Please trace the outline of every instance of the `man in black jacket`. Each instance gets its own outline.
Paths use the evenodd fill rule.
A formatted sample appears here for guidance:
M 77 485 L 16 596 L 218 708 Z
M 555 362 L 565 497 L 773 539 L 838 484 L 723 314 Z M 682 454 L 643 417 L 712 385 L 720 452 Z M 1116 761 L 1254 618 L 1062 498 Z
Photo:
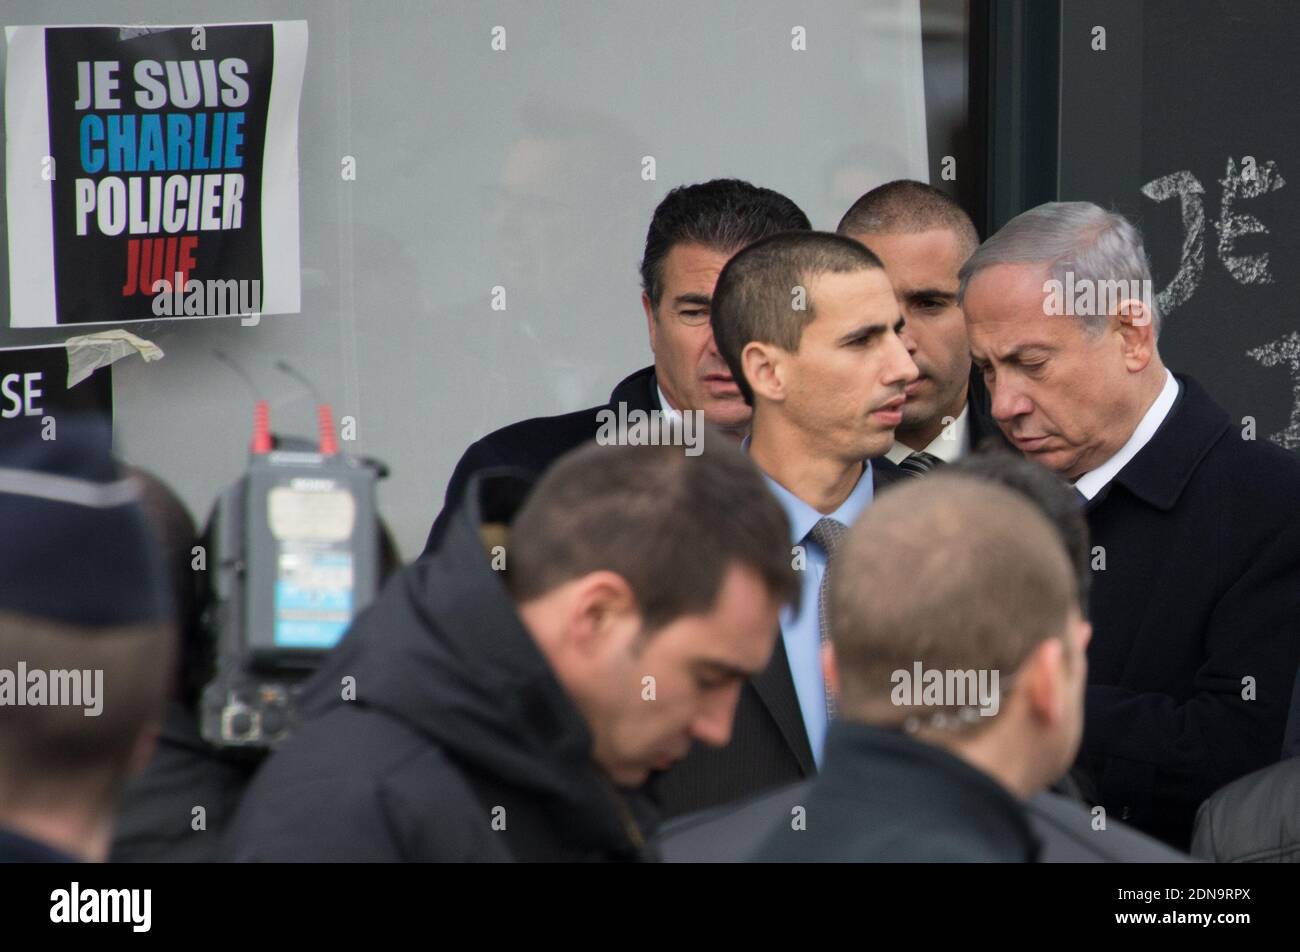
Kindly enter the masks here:
M 695 750 L 687 760 L 655 781 L 653 793 L 668 817 L 736 800 L 812 774 L 819 760 L 830 712 L 821 666 L 821 644 L 826 635 L 820 586 L 830 551 L 844 531 L 872 501 L 881 484 L 902 476 L 882 455 L 892 443 L 907 384 L 918 373 L 900 336 L 904 323 L 880 261 L 860 244 L 841 236 L 818 232 L 793 232 L 760 240 L 734 256 L 718 278 L 712 320 L 716 342 L 753 412 L 753 432 L 747 448 L 791 521 L 790 556 L 801 571 L 802 602 L 782 613 L 780 638 L 770 666 L 742 692 L 733 739 L 724 750 Z
M 797 592 L 785 545 L 786 519 L 752 466 L 726 437 L 709 430 L 704 454 L 692 458 L 673 446 L 584 446 L 555 464 L 519 509 L 528 480 L 493 471 L 476 477 L 436 551 L 398 573 L 323 665 L 306 692 L 307 723 L 262 766 L 227 837 L 231 859 L 304 861 L 620 860 L 638 858 L 653 818 L 627 790 L 686 754 L 692 742 L 726 743 L 741 684 L 770 658 L 779 605 Z
M 830 730 L 823 769 L 804 798 L 772 831 L 755 856 L 764 861 L 832 861 L 1027 862 L 1037 860 L 1041 846 L 1031 828 L 1023 801 L 1041 792 L 1069 768 L 1080 740 L 1089 625 L 1081 618 L 1076 574 L 1054 528 L 1031 502 L 1011 490 L 963 475 L 938 474 L 923 481 L 890 489 L 855 524 L 833 561 L 829 586 L 833 653 L 828 653 L 827 675 L 838 695 L 840 715 Z
M 968 215 L 954 200 L 935 187 L 914 180 L 898 180 L 881 185 L 860 197 L 840 220 L 837 232 L 865 244 L 883 263 L 906 322 L 903 336 L 920 376 L 907 386 L 902 422 L 895 430 L 895 443 L 886 456 L 909 475 L 921 475 L 942 464 L 956 461 L 987 441 L 1007 445 L 990 413 L 988 394 L 980 375 L 973 373 L 964 318 L 957 300 L 959 268 L 979 245 L 978 234 Z
M 680 818 L 661 827 L 655 842 L 662 859 L 669 862 L 743 862 L 753 855 L 762 839 L 783 821 L 789 823 L 797 806 L 806 805 L 811 781 L 803 781 L 738 803 Z M 1187 862 L 1188 857 L 1112 818 L 1101 824 L 1098 816 L 1074 795 L 1053 788 L 1028 800 L 1025 805 L 1033 832 L 1042 844 L 1039 862 Z M 1051 471 L 1008 451 L 981 451 L 940 472 L 974 476 L 1011 489 L 1027 498 L 1053 524 L 1070 559 L 1082 606 L 1092 583 L 1087 525 L 1071 489 Z
M 777 192 L 731 178 L 674 188 L 657 207 L 648 230 L 641 267 L 642 301 L 655 363 L 632 374 L 616 385 L 608 404 L 561 415 L 529 419 L 501 428 L 470 445 L 456 466 L 447 487 L 443 510 L 434 522 L 424 552 L 433 550 L 473 473 L 492 466 L 510 465 L 538 475 L 567 451 L 596 436 L 605 411 L 675 414 L 699 410 L 708 422 L 743 437 L 751 415 L 712 339 L 709 323 L 710 298 L 719 272 L 730 256 L 749 243 L 776 232 L 811 228 L 806 215 L 790 200 Z
M 1095 627 L 1080 765 L 1094 782 L 1096 799 L 1108 811 L 1181 849 L 1186 849 L 1196 808 L 1214 789 L 1278 759 L 1300 648 L 1300 515 L 1287 501 L 1300 497 L 1300 461 L 1276 446 L 1242 439 L 1229 417 L 1193 379 L 1166 371 L 1155 345 L 1160 325 L 1141 237 L 1126 219 L 1088 203 L 1050 203 L 1019 215 L 981 246 L 961 270 L 963 302 L 974 361 L 989 383 L 993 416 L 1018 450 L 1070 479 L 1085 505 L 1094 549 L 1090 617 Z

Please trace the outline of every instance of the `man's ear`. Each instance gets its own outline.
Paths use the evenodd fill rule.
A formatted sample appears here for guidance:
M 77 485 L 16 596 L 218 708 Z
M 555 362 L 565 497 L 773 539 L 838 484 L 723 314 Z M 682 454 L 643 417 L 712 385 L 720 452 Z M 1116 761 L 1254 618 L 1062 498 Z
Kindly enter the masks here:
M 1119 303 L 1115 315 L 1123 344 L 1123 352 L 1126 368 L 1129 372 L 1136 373 L 1145 369 L 1150 362 L 1155 352 L 1155 340 L 1153 319 L 1150 307 L 1140 299 L 1128 298 Z
M 611 639 L 637 635 L 641 627 L 641 612 L 630 586 L 624 578 L 613 571 L 603 570 L 590 573 L 575 581 L 565 630 L 570 647 L 586 657 L 607 649 Z
M 1070 662 L 1062 638 L 1050 637 L 1043 640 L 1023 662 L 1015 676 L 1031 716 L 1034 720 L 1049 726 L 1057 724 L 1065 717 L 1068 700 L 1066 668 Z
M 641 297 L 642 305 L 646 316 L 649 340 L 652 353 L 656 353 L 656 344 L 657 322 L 654 307 L 647 292 L 643 290 Z
M 755 395 L 760 395 L 770 401 L 779 402 L 785 399 L 784 365 L 782 349 L 774 345 L 757 341 L 751 341 L 742 349 L 741 362 L 746 380 Z
M 1080 645 L 1080 650 L 1086 660 L 1086 652 L 1092 638 L 1093 630 L 1091 623 L 1087 620 L 1079 616 L 1074 623 L 1074 628 L 1078 633 L 1077 637 Z

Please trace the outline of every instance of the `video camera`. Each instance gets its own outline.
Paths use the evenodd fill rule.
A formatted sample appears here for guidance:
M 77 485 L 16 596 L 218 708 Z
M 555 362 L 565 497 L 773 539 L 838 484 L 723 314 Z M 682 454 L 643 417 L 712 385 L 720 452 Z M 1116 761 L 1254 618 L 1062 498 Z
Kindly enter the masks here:
M 262 751 L 276 746 L 291 733 L 296 723 L 300 689 L 324 655 L 339 641 L 357 613 L 373 599 L 381 580 L 380 526 L 376 506 L 376 483 L 387 474 L 382 464 L 338 452 L 329 405 L 319 404 L 320 443 L 297 438 L 271 438 L 267 401 L 258 400 L 248 471 L 219 497 L 208 526 L 209 587 L 203 624 L 214 647 L 214 672 L 200 696 L 200 730 L 205 741 L 217 747 Z

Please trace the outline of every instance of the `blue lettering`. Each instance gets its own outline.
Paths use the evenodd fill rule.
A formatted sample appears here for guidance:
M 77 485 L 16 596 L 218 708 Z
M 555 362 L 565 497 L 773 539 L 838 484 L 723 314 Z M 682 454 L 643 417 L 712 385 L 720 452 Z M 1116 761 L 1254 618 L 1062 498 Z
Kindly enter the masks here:
M 141 135 L 138 171 L 154 171 L 166 169 L 162 130 L 161 117 L 157 114 L 141 115 Z
M 244 141 L 244 136 L 241 128 L 244 122 L 245 116 L 244 111 L 228 112 L 226 126 L 226 142 L 224 168 L 231 169 L 242 168 L 242 157 L 238 152 Z
M 86 114 L 80 124 L 80 153 L 83 170 L 87 173 L 98 173 L 103 167 L 105 158 L 102 148 L 92 148 L 92 142 L 102 141 L 104 137 L 104 124 L 102 118 L 95 114 Z
M 207 117 L 205 113 L 199 113 L 194 116 L 193 149 L 193 169 L 209 169 L 208 155 L 206 151 L 207 139 L 206 135 Z
M 114 172 L 125 171 L 130 172 L 135 171 L 136 155 L 135 126 L 135 116 L 131 114 L 110 116 L 108 120 L 107 146 L 109 171 Z
M 167 167 L 168 171 L 187 170 L 191 167 L 191 148 L 190 144 L 191 128 L 190 118 L 187 114 L 167 113 Z

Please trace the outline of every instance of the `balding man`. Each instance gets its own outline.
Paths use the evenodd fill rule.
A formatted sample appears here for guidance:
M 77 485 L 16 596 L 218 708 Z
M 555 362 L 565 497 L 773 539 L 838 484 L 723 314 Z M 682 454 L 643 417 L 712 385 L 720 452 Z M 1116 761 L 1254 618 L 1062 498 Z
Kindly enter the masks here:
M 981 246 L 961 270 L 961 291 L 972 355 L 990 390 L 994 418 L 1017 449 L 1071 481 L 1085 506 L 1093 543 L 1091 618 L 1097 633 L 1091 648 L 1086 729 L 1079 763 L 1094 782 L 1097 801 L 1119 817 L 1185 850 L 1197 805 L 1223 783 L 1277 760 L 1300 649 L 1300 513 L 1291 501 L 1300 496 L 1300 461 L 1276 446 L 1244 439 L 1227 414 L 1193 379 L 1168 372 L 1156 348 L 1160 324 L 1141 236 L 1125 218 L 1089 203 L 1049 203 L 1019 215 Z
M 1069 768 L 1080 740 L 1089 625 L 1081 617 L 1076 576 L 1057 531 L 1031 502 L 1014 491 L 967 476 L 939 474 L 921 483 L 894 487 L 859 519 L 832 563 L 830 583 L 832 655 L 828 655 L 827 674 L 837 689 L 841 716 L 830 729 L 822 772 L 806 794 L 802 824 L 787 819 L 774 829 L 756 856 L 763 861 L 819 861 L 1030 862 L 1040 853 L 1023 802 L 1046 788 Z
M 806 807 L 809 781 L 803 781 L 750 798 L 743 802 L 677 819 L 662 827 L 658 845 L 661 857 L 667 862 L 741 862 L 751 857 L 764 837 L 781 822 L 790 823 L 796 807 Z M 1026 802 L 1032 829 L 1043 845 L 1038 861 L 1047 863 L 1110 862 L 1161 862 L 1186 861 L 1186 856 L 1112 818 L 1101 827 L 1090 806 L 1065 793 L 1056 792 L 1060 785 Z M 978 452 L 941 472 L 975 477 L 1014 490 L 1035 506 L 1055 528 L 1071 560 L 1082 605 L 1091 584 L 1090 553 L 1086 523 L 1071 488 L 1048 470 L 1009 451 Z

